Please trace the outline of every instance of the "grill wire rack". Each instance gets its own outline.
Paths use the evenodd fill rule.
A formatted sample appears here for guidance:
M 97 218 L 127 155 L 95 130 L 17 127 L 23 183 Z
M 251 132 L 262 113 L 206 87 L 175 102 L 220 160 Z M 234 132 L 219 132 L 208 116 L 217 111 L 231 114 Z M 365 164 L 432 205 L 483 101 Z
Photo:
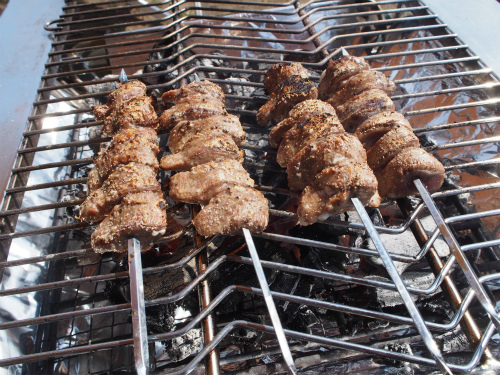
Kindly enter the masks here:
M 46 26 L 55 37 L 2 206 L 0 242 L 1 254 L 0 373 L 45 374 L 114 374 L 134 372 L 131 306 L 128 296 L 128 271 L 121 256 L 94 254 L 89 245 L 93 227 L 79 222 L 74 216 L 85 195 L 86 174 L 92 165 L 92 157 L 108 139 L 99 137 L 99 125 L 92 116 L 92 106 L 104 102 L 123 68 L 129 77 L 147 83 L 149 91 L 160 93 L 197 79 L 209 79 L 225 89 L 228 111 L 239 116 L 247 134 L 245 166 L 270 202 L 271 224 L 265 233 L 253 235 L 296 365 L 301 373 L 385 373 L 412 374 L 447 371 L 495 373 L 499 351 L 497 304 L 499 297 L 500 181 L 498 177 L 499 79 L 426 5 L 418 1 L 310 1 L 306 2 L 206 1 L 67 1 L 60 18 Z M 372 67 L 390 76 L 399 87 L 392 100 L 412 124 L 423 146 L 443 162 L 448 177 L 441 191 L 431 195 L 419 184 L 419 196 L 384 203 L 380 209 L 368 211 L 356 204 L 356 210 L 310 227 L 296 227 L 296 196 L 286 188 L 286 174 L 274 161 L 273 150 L 267 144 L 267 130 L 256 125 L 255 112 L 267 100 L 262 81 L 268 66 L 281 61 L 299 61 L 310 70 L 315 83 L 331 58 L 337 57 L 342 46 L 351 54 L 365 57 Z M 169 229 L 156 250 L 143 255 L 145 293 L 151 373 L 239 373 L 244 374 L 287 373 L 242 236 L 199 238 L 190 224 L 193 207 L 169 203 Z M 164 147 L 168 135 L 159 135 Z

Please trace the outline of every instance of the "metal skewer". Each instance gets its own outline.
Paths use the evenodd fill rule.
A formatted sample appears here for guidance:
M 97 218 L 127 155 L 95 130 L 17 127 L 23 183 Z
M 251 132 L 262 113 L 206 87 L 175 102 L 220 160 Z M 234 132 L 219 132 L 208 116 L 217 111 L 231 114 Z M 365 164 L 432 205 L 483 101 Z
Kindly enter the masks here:
M 413 320 L 418 331 L 422 337 L 427 348 L 436 361 L 439 367 L 447 374 L 453 374 L 446 364 L 439 348 L 432 335 L 428 329 L 420 313 L 414 303 L 390 256 L 381 240 L 377 231 L 374 226 L 363 205 L 358 198 L 352 198 L 352 201 L 364 225 L 367 232 L 372 240 L 389 275 L 393 281 L 410 315 Z
M 130 238 L 128 241 L 128 258 L 129 272 L 130 290 L 132 314 L 132 321 L 134 348 L 134 356 L 137 375 L 149 375 L 149 360 L 148 341 L 145 308 L 142 264 L 141 257 L 141 248 L 140 241 L 136 238 Z M 119 77 L 120 84 L 128 82 L 128 78 L 123 68 Z
M 132 238 L 128 240 L 128 251 L 129 271 L 132 314 L 133 339 L 134 343 L 134 355 L 136 370 L 138 375 L 149 375 L 149 362 L 148 341 L 146 321 L 144 294 L 141 254 L 141 247 L 138 238 Z
M 291 374 L 297 374 L 297 370 L 287 341 L 282 327 L 280 319 L 265 276 L 261 263 L 250 232 L 247 228 L 243 228 L 243 232 L 258 279 L 270 316 L 282 353 L 286 365 Z

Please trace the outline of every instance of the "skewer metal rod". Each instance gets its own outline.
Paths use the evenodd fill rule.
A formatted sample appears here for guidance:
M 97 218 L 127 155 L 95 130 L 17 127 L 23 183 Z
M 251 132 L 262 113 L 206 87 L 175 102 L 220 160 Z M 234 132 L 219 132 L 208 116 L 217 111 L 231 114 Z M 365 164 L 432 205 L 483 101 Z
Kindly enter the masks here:
M 284 333 L 278 313 L 273 299 L 256 249 L 249 229 L 243 228 L 243 232 L 257 276 L 269 313 L 282 353 L 286 365 L 291 374 L 297 374 L 297 370 L 286 338 Z
M 425 324 L 423 319 L 413 301 L 387 250 L 384 245 L 362 203 L 358 198 L 352 198 L 352 201 L 362 221 L 380 256 L 389 275 L 393 281 L 416 327 L 423 339 L 426 346 L 436 361 L 439 367 L 447 374 L 453 374 L 446 364 L 442 355 L 432 335 Z
M 138 375 L 149 375 L 149 361 L 148 342 L 146 320 L 144 294 L 141 255 L 141 248 L 139 240 L 135 238 L 128 239 L 128 253 L 131 301 L 132 313 L 133 338 L 134 344 L 134 355 L 136 370 Z

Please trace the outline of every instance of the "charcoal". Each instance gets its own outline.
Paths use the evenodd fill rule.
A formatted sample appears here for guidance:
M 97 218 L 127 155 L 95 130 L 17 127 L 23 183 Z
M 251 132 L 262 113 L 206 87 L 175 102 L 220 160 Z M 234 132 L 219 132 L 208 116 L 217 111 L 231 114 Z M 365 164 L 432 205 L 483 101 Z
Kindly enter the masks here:
M 169 356 L 172 361 L 176 362 L 181 361 L 186 358 L 195 353 L 199 352 L 202 346 L 203 340 L 201 329 L 192 329 L 185 334 L 177 337 L 171 340 L 166 347 L 165 351 Z
M 146 308 L 146 323 L 149 334 L 155 334 L 169 332 L 173 331 L 175 328 L 175 304 L 163 304 L 161 305 L 151 306 Z

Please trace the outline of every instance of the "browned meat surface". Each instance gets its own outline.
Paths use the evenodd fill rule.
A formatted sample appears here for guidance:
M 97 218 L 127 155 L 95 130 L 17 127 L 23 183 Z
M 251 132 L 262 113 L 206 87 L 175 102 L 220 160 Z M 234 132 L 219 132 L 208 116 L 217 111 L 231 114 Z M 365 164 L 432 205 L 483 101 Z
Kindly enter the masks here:
M 227 112 L 224 103 L 219 100 L 211 98 L 196 97 L 194 98 L 184 98 L 172 107 L 163 112 L 159 119 L 160 129 L 165 130 L 169 130 L 182 122 L 204 119 L 216 115 L 227 115 Z
M 128 239 L 132 237 L 137 238 L 141 244 L 141 251 L 145 251 L 151 248 L 156 242 L 165 232 L 167 224 L 166 219 L 166 203 L 161 192 L 143 192 L 145 193 L 131 194 L 124 197 L 121 204 L 115 206 L 112 210 L 109 216 L 104 219 L 97 227 L 91 237 L 91 245 L 94 250 L 99 253 L 110 252 L 123 252 L 127 251 L 128 245 Z
M 286 118 L 293 107 L 300 102 L 310 99 L 317 99 L 317 89 L 314 84 L 314 83 L 297 75 L 293 75 L 280 83 L 275 91 L 271 93 L 268 100 L 259 110 L 257 114 L 257 121 L 260 125 L 265 126 L 269 125 L 272 121 L 279 122 Z
M 298 123 L 285 133 L 277 153 L 277 162 L 285 169 L 288 163 L 302 148 L 319 139 L 326 138 L 335 134 L 344 133 L 344 129 L 336 115 L 322 114 L 318 114 L 307 120 Z
M 170 170 L 183 171 L 188 170 L 197 165 L 210 162 L 228 160 L 234 160 L 242 164 L 244 157 L 244 152 L 240 150 L 231 137 L 224 135 L 219 135 L 198 134 L 187 143 L 180 152 L 164 156 L 161 160 L 160 165 L 161 169 Z
M 181 151 L 188 141 L 194 137 L 201 134 L 208 135 L 225 135 L 231 137 L 238 146 L 244 143 L 245 137 L 245 133 L 237 116 L 227 114 L 229 115 L 217 115 L 211 116 L 205 119 L 195 120 L 181 123 L 175 126 L 170 132 L 168 143 L 170 150 L 174 153 Z
M 112 140 L 112 144 L 122 143 L 127 142 L 133 138 L 139 137 L 148 141 L 157 149 L 159 145 L 158 135 L 156 131 L 152 128 L 140 127 L 130 128 L 123 129 L 114 135 Z
M 181 87 L 182 88 L 171 90 L 166 92 L 162 95 L 161 100 L 163 104 L 171 103 L 175 103 L 183 99 L 188 98 L 201 97 L 219 100 L 223 103 L 225 102 L 225 96 L 220 86 L 211 82 L 207 80 L 201 81 L 195 81 Z
M 378 90 L 367 90 L 358 95 L 355 96 L 336 108 L 337 114 L 344 127 L 347 132 L 354 133 L 358 126 L 364 121 L 378 113 L 385 111 L 393 111 L 395 108 L 394 104 L 384 91 Z
M 209 236 L 217 234 L 223 234 L 232 235 L 240 233 L 242 228 L 246 228 L 253 232 L 262 232 L 268 226 L 269 214 L 268 201 L 261 192 L 253 188 L 241 186 L 233 186 L 218 194 L 210 200 L 209 204 L 200 211 L 193 221 L 193 223 L 198 233 L 203 236 Z
M 158 118 L 153 105 L 155 100 L 151 97 L 144 96 L 140 96 L 131 99 L 123 103 L 120 108 L 114 111 L 114 115 L 107 116 L 104 120 L 102 131 L 104 135 L 111 136 L 122 129 L 141 127 L 148 127 L 154 129 L 158 128 Z
M 347 101 L 352 97 L 361 93 L 367 90 L 377 89 L 383 91 L 388 95 L 392 95 L 396 88 L 396 86 L 394 82 L 386 77 L 383 73 L 373 70 L 365 70 L 356 74 L 339 84 L 337 92 L 331 94 L 327 101 L 330 104 L 335 108 Z
M 316 115 L 324 113 L 330 115 L 336 115 L 335 109 L 327 103 L 316 99 L 309 99 L 311 100 L 306 100 L 295 105 L 289 113 L 289 116 L 273 127 L 269 135 L 269 143 L 271 147 L 278 148 L 282 140 L 284 134 L 297 123 L 307 120 Z
M 159 151 L 156 138 L 156 144 L 151 143 L 148 139 L 137 135 L 125 142 L 117 143 L 114 139 L 108 148 L 100 152 L 94 160 L 95 167 L 89 172 L 88 185 L 89 193 L 100 187 L 108 176 L 118 165 L 131 163 L 133 162 L 153 167 L 156 171 L 159 166 L 157 155 Z
M 405 117 L 401 113 L 394 111 L 384 111 L 370 117 L 358 126 L 354 134 L 360 141 L 362 143 L 366 150 L 369 150 L 382 136 L 395 127 L 399 125 L 404 126 L 411 130 L 412 129 L 411 125 Z
M 156 170 L 150 166 L 134 163 L 130 163 L 125 165 L 119 165 L 108 177 L 99 189 L 92 192 L 81 205 L 80 210 L 80 218 L 88 222 L 96 222 L 101 220 L 110 213 L 113 207 L 121 202 L 122 198 L 128 194 L 149 191 L 162 191 L 156 179 Z
M 334 216 L 353 208 L 351 198 L 357 197 L 365 205 L 372 207 L 378 207 L 381 200 L 377 190 L 378 185 L 376 177 L 368 166 L 364 163 L 359 163 L 348 161 L 341 164 L 327 168 L 320 172 L 314 179 L 313 183 L 305 188 L 302 194 L 300 203 L 297 212 L 299 219 L 300 225 L 311 225 L 317 221 L 324 220 L 330 216 Z
M 132 80 L 120 85 L 120 87 L 116 90 L 110 93 L 108 102 L 103 105 L 95 106 L 93 110 L 96 120 L 101 121 L 105 119 L 108 115 L 113 115 L 113 111 L 119 110 L 122 104 L 135 97 L 142 96 L 146 96 L 146 86 L 141 82 L 137 80 Z
M 330 96 L 338 91 L 339 85 L 345 80 L 362 71 L 371 69 L 366 61 L 362 57 L 350 56 L 343 56 L 331 61 L 323 73 L 320 78 L 320 82 L 318 86 L 318 98 L 322 100 L 327 100 Z
M 240 186 L 253 187 L 254 183 L 247 172 L 238 161 L 232 160 L 227 160 L 220 162 L 215 162 L 207 163 L 193 167 L 190 171 L 177 173 L 170 179 L 170 196 L 174 199 L 187 203 L 202 204 L 208 204 L 211 198 L 232 186 Z
M 431 193 L 439 190 L 444 180 L 445 174 L 445 170 L 442 164 L 433 156 L 421 148 L 407 148 L 395 156 L 380 173 L 376 174 L 379 182 L 379 193 L 382 197 L 395 198 L 399 198 L 418 193 L 413 181 L 419 178 Z
M 279 63 L 272 66 L 268 69 L 264 78 L 264 84 L 267 92 L 271 94 L 273 92 L 278 88 L 279 84 L 293 75 L 297 75 L 305 79 L 309 78 L 309 75 L 306 69 L 299 63 Z
M 412 147 L 419 147 L 419 140 L 415 135 L 412 130 L 405 126 L 396 126 L 379 139 L 379 140 L 371 149 L 367 151 L 367 162 L 374 172 L 377 173 L 385 167 L 398 153 L 407 148 Z
M 294 190 L 302 190 L 307 186 L 313 182 L 315 176 L 324 169 L 333 166 L 349 161 L 362 163 L 366 163 L 366 153 L 363 147 L 357 138 L 348 134 L 342 134 L 329 137 L 329 138 L 316 141 L 305 147 L 292 158 L 287 167 L 288 183 L 290 188 Z

